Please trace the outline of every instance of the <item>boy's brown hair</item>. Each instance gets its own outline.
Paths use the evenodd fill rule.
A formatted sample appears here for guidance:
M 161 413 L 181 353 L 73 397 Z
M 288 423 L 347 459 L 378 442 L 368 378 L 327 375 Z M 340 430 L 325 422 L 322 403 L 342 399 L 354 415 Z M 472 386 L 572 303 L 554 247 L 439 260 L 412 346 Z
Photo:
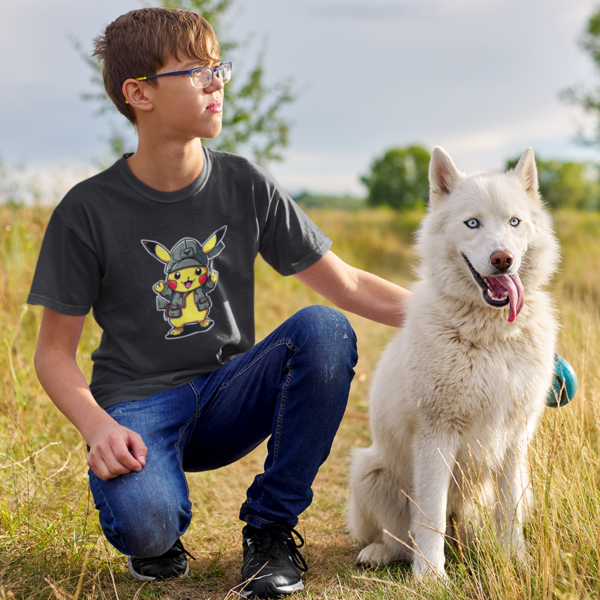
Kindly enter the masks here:
M 206 63 L 220 62 L 221 58 L 217 38 L 210 24 L 202 17 L 194 13 L 180 9 L 156 8 L 145 8 L 130 11 L 107 26 L 103 34 L 94 39 L 94 51 L 92 56 L 96 58 L 101 66 L 105 90 L 119 111 L 135 125 L 136 119 L 134 109 L 125 100 L 122 90 L 122 85 L 127 79 L 154 75 L 172 57 L 177 57 L 177 51 Z M 146 82 L 156 87 L 158 80 L 151 79 Z

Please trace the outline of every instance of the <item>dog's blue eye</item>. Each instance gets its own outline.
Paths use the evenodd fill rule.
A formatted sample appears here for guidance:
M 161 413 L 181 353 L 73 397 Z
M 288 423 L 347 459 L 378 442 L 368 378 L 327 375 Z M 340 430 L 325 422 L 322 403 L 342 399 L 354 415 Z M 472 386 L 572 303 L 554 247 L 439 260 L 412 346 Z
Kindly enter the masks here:
M 474 219 L 470 219 L 467 221 L 465 221 L 465 223 L 469 228 L 474 229 L 479 227 L 480 223 L 478 220 L 473 218 Z
M 516 227 L 518 226 L 521 221 L 517 218 L 512 218 L 510 221 L 511 226 Z

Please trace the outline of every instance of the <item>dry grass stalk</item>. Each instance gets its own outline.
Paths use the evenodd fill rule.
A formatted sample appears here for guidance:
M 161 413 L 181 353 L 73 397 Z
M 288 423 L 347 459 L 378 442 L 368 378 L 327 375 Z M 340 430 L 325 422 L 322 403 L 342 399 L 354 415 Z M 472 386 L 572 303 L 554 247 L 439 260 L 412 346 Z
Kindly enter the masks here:
M 508 559 L 498 546 L 491 517 L 482 523 L 477 545 L 460 543 L 448 553 L 449 586 L 414 582 L 408 567 L 393 565 L 366 572 L 354 568 L 358 546 L 345 536 L 344 504 L 348 494 L 346 474 L 350 449 L 368 444 L 367 396 L 370 374 L 392 329 L 348 315 L 358 335 L 360 358 L 347 412 L 329 458 L 316 479 L 314 502 L 301 519 L 299 529 L 307 539 L 306 555 L 310 568 L 301 597 L 382 599 L 390 597 L 405 598 L 501 599 L 582 598 L 600 593 L 600 374 L 600 278 L 596 277 L 600 244 L 600 214 L 558 213 L 555 217 L 565 260 L 552 288 L 563 324 L 559 350 L 573 365 L 580 378 L 580 390 L 574 403 L 560 410 L 548 410 L 529 451 L 536 504 L 526 525 L 528 559 L 526 567 Z M 194 517 L 185 542 L 199 559 L 192 563 L 191 576 L 179 581 L 142 585 L 129 576 L 124 558 L 104 543 L 87 483 L 86 451 L 77 432 L 56 410 L 37 383 L 32 362 L 41 314 L 39 307 L 23 309 L 49 211 L 45 208 L 0 207 L 0 464 L 0 549 L 0 598 L 95 598 L 224 598 L 240 584 L 241 538 L 237 514 L 246 489 L 264 462 L 264 445 L 239 462 L 215 472 L 191 474 L 189 478 Z M 410 280 L 414 258 L 409 242 L 420 215 L 400 215 L 380 210 L 351 213 L 312 211 L 311 216 L 334 239 L 334 250 L 346 261 L 404 285 Z M 292 278 L 277 277 L 260 258 L 256 265 L 257 338 L 263 338 L 272 327 L 303 306 L 323 301 Z M 98 345 L 100 330 L 91 317 L 86 322 L 77 358 L 86 376 L 91 376 L 90 352 Z M 463 464 L 466 479 L 477 476 Z

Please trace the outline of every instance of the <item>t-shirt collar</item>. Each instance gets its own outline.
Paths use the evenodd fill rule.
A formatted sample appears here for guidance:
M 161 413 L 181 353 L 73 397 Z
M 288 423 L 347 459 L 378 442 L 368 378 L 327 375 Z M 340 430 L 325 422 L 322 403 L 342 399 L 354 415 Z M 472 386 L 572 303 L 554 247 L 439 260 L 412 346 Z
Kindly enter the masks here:
M 140 194 L 150 200 L 163 203 L 175 203 L 187 199 L 202 190 L 208 180 L 212 167 L 212 159 L 209 151 L 203 146 L 204 165 L 202 170 L 198 177 L 190 184 L 182 189 L 171 192 L 165 192 L 157 190 L 145 184 L 132 173 L 126 161 L 133 153 L 124 154 L 115 164 L 121 174 L 130 186 Z

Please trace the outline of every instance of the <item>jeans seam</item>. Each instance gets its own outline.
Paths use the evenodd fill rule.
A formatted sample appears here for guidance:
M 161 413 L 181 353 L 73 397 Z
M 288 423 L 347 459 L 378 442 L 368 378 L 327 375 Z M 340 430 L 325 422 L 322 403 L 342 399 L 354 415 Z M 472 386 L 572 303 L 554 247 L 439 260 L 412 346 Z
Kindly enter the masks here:
M 196 405 L 195 408 L 195 415 L 197 415 L 199 411 L 200 405 L 200 392 L 196 386 L 195 385 L 193 380 L 188 384 L 192 390 L 195 396 Z
M 177 452 L 177 456 L 179 467 L 182 473 L 186 488 L 188 501 L 189 501 L 190 495 L 189 485 L 183 467 L 180 446 L 181 441 L 188 426 L 194 422 L 199 417 L 199 413 L 197 411 L 180 429 L 179 437 L 175 445 Z
M 276 437 L 274 447 L 274 460 L 269 470 L 276 465 L 277 461 L 278 461 L 280 436 L 282 426 L 283 414 L 285 409 L 287 398 L 287 390 L 293 377 L 293 370 L 291 366 L 291 361 L 288 361 L 288 376 L 286 377 L 286 381 L 282 389 L 282 400 L 277 422 Z
M 110 531 L 113 537 L 115 537 L 119 539 L 121 547 L 126 549 L 122 535 L 115 530 L 114 524 L 116 520 L 114 514 L 110 505 L 103 491 L 101 486 L 95 481 L 95 486 L 101 495 L 105 505 L 107 508 L 112 520 L 113 524 L 110 528 Z M 94 477 L 98 478 L 97 477 L 94 473 Z
M 273 454 L 273 461 L 269 468 L 258 478 L 257 485 L 261 486 L 264 478 L 277 464 L 279 453 L 279 447 L 283 416 L 286 404 L 287 396 L 287 390 L 293 377 L 293 369 L 291 366 L 291 360 L 289 360 L 286 366 L 288 367 L 288 374 L 285 382 L 282 388 L 282 397 L 281 404 L 277 419 L 277 426 L 275 436 Z M 261 496 L 257 502 L 260 504 L 264 498 L 267 491 L 263 489 Z
M 258 356 L 242 370 L 238 372 L 230 379 L 220 385 L 218 389 L 221 390 L 225 388 L 236 379 L 240 376 L 244 374 L 271 351 L 283 345 L 287 346 L 294 352 L 298 349 L 289 338 L 284 338 L 272 344 L 267 348 Z
M 196 397 L 197 400 L 199 396 L 199 391 L 196 387 L 194 383 L 194 379 L 187 384 L 191 387 Z

